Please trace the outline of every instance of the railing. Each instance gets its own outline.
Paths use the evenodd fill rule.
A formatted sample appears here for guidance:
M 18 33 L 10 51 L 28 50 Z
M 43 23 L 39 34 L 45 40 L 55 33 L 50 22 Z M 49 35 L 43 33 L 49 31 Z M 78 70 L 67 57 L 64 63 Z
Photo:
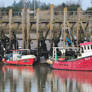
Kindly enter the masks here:
M 78 15 L 77 11 L 67 11 L 67 20 L 70 21 L 77 21 L 78 19 Z M 82 12 L 80 12 L 81 20 L 84 21 L 92 20 L 92 12 L 91 11 L 87 12 L 80 11 Z M 54 14 L 54 21 L 59 22 L 60 21 L 64 21 L 64 11 L 55 11 Z M 48 12 L 47 11 L 45 17 L 43 13 L 42 12 L 44 11 L 41 11 L 40 15 L 38 16 L 40 16 L 40 20 L 45 21 L 49 21 L 50 19 L 50 13 Z M 13 19 L 18 19 L 18 16 L 20 20 L 21 14 L 23 12 L 19 11 L 13 11 L 12 16 L 16 18 Z M 8 17 L 9 15 L 9 11 L 0 11 L 0 18 L 5 18 L 3 17 L 10 18 Z M 33 15 L 30 14 L 30 18 L 33 18 L 34 19 Z M 43 16 L 43 17 L 42 18 L 42 16 Z M 7 20 L 8 20 L 8 19 L 7 18 Z

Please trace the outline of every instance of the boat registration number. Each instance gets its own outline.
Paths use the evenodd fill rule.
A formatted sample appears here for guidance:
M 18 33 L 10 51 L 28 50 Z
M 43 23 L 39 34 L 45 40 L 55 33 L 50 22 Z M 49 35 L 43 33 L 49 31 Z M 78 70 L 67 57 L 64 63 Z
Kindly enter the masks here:
M 85 60 L 90 60 L 90 56 L 89 58 L 85 58 Z
M 24 62 L 29 62 L 29 60 L 25 60 Z

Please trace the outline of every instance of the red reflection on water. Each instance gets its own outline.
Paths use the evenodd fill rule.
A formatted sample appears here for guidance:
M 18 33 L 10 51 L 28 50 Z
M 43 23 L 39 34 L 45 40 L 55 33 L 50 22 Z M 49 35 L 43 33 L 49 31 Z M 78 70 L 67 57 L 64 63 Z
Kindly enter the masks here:
M 89 72 L 85 71 L 87 72 L 83 71 L 85 72 L 81 71 L 71 71 L 57 70 L 53 70 L 54 77 L 58 77 L 62 79 L 67 79 L 76 80 L 78 82 L 83 83 L 87 83 L 92 85 L 92 72 Z
M 4 73 L 6 69 L 11 70 L 15 70 L 15 69 L 21 72 L 21 71 L 26 70 L 31 71 L 29 72 L 34 72 L 34 70 L 33 66 L 20 66 L 8 65 L 3 65 L 2 70 Z

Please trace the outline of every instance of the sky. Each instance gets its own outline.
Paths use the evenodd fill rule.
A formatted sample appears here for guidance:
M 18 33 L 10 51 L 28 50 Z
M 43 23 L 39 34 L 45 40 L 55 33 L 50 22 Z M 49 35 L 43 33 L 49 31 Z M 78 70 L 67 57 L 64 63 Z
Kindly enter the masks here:
M 66 3 L 71 2 L 77 3 L 79 0 L 38 0 L 46 3 L 50 3 L 56 5 L 60 4 L 64 2 Z M 81 7 L 85 10 L 89 7 L 91 6 L 91 0 L 80 0 L 81 4 Z M 5 6 L 5 7 L 12 4 L 14 0 L 0 0 L 0 7 Z M 19 2 L 21 0 L 16 0 L 16 2 Z

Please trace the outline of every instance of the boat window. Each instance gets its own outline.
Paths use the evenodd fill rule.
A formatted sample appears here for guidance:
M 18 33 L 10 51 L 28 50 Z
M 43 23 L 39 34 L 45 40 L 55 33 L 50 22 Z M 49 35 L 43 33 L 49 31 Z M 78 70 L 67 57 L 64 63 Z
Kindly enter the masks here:
M 88 49 L 91 49 L 89 47 L 88 45 Z
M 84 48 L 86 51 L 86 46 L 84 44 Z
M 17 51 L 18 54 L 21 54 L 21 51 Z
M 81 52 L 84 53 L 83 47 L 81 47 Z
M 30 53 L 26 50 L 24 50 L 23 52 L 22 50 L 22 55 L 28 55 Z

